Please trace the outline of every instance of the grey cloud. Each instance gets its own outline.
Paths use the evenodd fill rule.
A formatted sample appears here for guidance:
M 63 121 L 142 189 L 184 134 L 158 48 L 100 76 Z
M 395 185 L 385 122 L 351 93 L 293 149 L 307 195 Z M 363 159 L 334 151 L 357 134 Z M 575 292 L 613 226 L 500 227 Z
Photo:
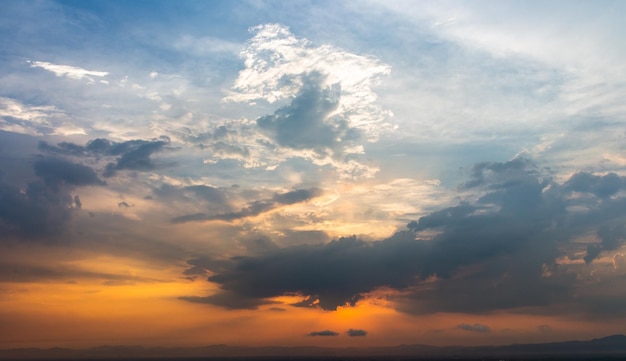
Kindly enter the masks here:
M 248 251 L 252 254 L 257 254 L 270 253 L 276 251 L 279 247 L 273 242 L 268 238 L 262 237 L 255 239 L 244 241 L 244 245 Z
M 157 165 L 151 158 L 151 154 L 161 151 L 168 142 L 164 141 L 129 141 L 111 147 L 111 154 L 122 154 L 115 163 L 108 163 L 103 174 L 106 177 L 111 177 L 119 170 L 127 170 L 148 171 L 156 169 Z
M 295 246 L 271 249 L 261 254 L 222 260 L 218 267 L 214 264 L 207 264 L 208 280 L 219 285 L 222 292 L 247 300 L 261 300 L 286 294 L 301 294 L 305 299 L 294 306 L 311 307 L 333 310 L 339 306 L 356 304 L 365 294 L 382 287 L 404 291 L 403 295 L 393 296 L 398 311 L 416 314 L 434 312 L 487 312 L 502 309 L 556 305 L 575 301 L 580 281 L 568 268 L 558 266 L 556 260 L 571 249 L 578 253 L 580 245 L 570 241 L 595 229 L 601 242 L 597 244 L 598 250 L 590 249 L 589 257 L 594 258 L 603 251 L 617 249 L 623 242 L 625 228 L 619 226 L 626 215 L 626 199 L 595 196 L 592 203 L 587 198 L 572 197 L 568 183 L 557 184 L 528 160 L 516 159 L 506 163 L 484 163 L 476 167 L 470 187 L 481 194 L 474 203 L 467 202 L 432 213 L 408 224 L 410 231 L 399 232 L 385 241 L 365 242 L 353 237 L 341 238 L 326 244 Z M 582 204 L 588 209 L 583 214 L 569 210 Z M 286 199 L 299 198 L 292 194 Z
M 6 236 L 13 235 L 24 236 L 31 239 L 37 239 L 51 241 L 64 232 L 71 217 L 72 206 L 75 202 L 71 195 L 62 189 L 53 189 L 41 182 L 31 182 L 23 192 L 19 187 L 6 184 L 0 184 L 0 235 Z
M 339 116 L 330 116 L 338 107 L 340 90 L 338 85 L 330 89 L 322 89 L 321 85 L 323 79 L 321 75 L 314 73 L 303 76 L 303 87 L 290 104 L 277 110 L 274 114 L 261 117 L 257 119 L 257 125 L 280 146 L 300 150 L 307 149 L 315 151 L 319 156 L 338 155 L 343 154 L 343 147 L 351 142 L 360 139 L 361 135 L 358 129 L 350 127 L 347 120 Z
M 221 125 L 211 131 L 203 133 L 197 134 L 191 129 L 184 129 L 179 136 L 188 142 L 195 144 L 201 149 L 210 152 L 211 156 L 215 158 L 246 159 L 251 156 L 250 148 L 245 144 L 250 135 L 248 132 L 247 127 L 235 129 L 231 129 L 226 125 Z
M 346 333 L 351 337 L 362 337 L 367 335 L 369 333 L 365 330 L 359 329 L 349 329 Z
M 167 184 L 164 184 L 159 187 L 152 190 L 154 196 L 165 202 L 180 202 L 185 203 L 188 207 L 198 209 L 215 214 L 224 213 L 233 211 L 230 204 L 231 192 L 227 189 L 214 187 L 203 185 L 199 185 L 180 187 Z M 194 221 L 198 221 L 202 220 L 206 217 L 205 213 L 197 212 L 199 213 L 191 213 L 180 217 L 179 222 Z
M 368 243 L 359 240 L 354 237 L 342 238 L 324 245 L 309 245 L 281 248 L 255 257 L 237 257 L 218 264 L 204 264 L 211 274 L 209 281 L 220 284 L 222 291 L 248 299 L 264 299 L 288 293 L 298 293 L 310 297 L 300 306 L 312 306 L 317 299 L 322 309 L 334 310 L 338 306 L 346 304 L 354 304 L 361 298 L 360 294 L 370 291 L 379 286 L 386 285 L 400 289 L 407 287 L 412 283 L 414 276 L 422 271 L 422 265 L 416 261 L 426 244 L 415 240 L 406 233 L 409 237 L 397 236 L 387 241 Z
M 82 202 L 79 196 L 72 193 L 75 187 L 107 184 L 99 178 L 94 170 L 87 166 L 55 157 L 51 158 L 38 156 L 32 163 L 33 172 L 39 179 L 31 181 L 25 184 L 18 179 L 15 184 L 0 180 L 0 236 L 5 239 L 14 237 L 45 242 L 56 242 L 63 234 L 67 235 L 69 223 L 73 212 L 82 207 Z M 74 149 L 69 145 L 65 144 L 63 149 Z
M 39 149 L 46 152 L 61 155 L 83 157 L 117 157 L 115 161 L 107 164 L 103 173 L 103 177 L 111 177 L 121 170 L 149 171 L 162 167 L 172 165 L 170 164 L 158 164 L 150 157 L 155 153 L 162 151 L 170 142 L 169 137 L 161 137 L 160 139 L 146 140 L 132 140 L 119 143 L 101 138 L 95 139 L 90 141 L 84 146 L 66 142 L 59 143 L 55 146 L 42 141 L 39 144 Z
M 339 336 L 339 333 L 336 332 L 331 330 L 325 330 L 321 331 L 314 331 L 308 334 L 308 336 L 312 336 L 314 337 L 319 336 L 326 337 Z
M 227 203 L 227 194 L 223 190 L 213 187 L 202 185 L 196 185 L 194 186 L 189 186 L 184 188 L 184 190 L 192 192 L 195 196 L 204 200 L 208 202 L 214 203 L 223 204 Z
M 457 326 L 457 328 L 463 330 L 473 332 L 478 332 L 485 333 L 490 332 L 490 328 L 488 326 L 481 324 L 476 323 L 474 324 L 461 324 Z
M 539 174 L 538 169 L 532 161 L 523 157 L 518 157 L 504 163 L 496 162 L 484 162 L 476 164 L 471 170 L 470 175 L 471 180 L 464 184 L 464 188 L 471 188 L 485 185 L 492 189 L 503 188 L 509 187 L 518 184 L 522 184 L 537 178 Z
M 309 200 L 322 194 L 322 191 L 318 188 L 312 188 L 308 189 L 301 189 L 284 193 L 274 195 L 273 200 L 277 203 L 287 205 L 298 203 Z
M 619 249 L 626 238 L 626 228 L 624 225 L 623 220 L 620 219 L 615 222 L 607 222 L 600 226 L 597 231 L 597 235 L 601 242 L 594 244 L 587 245 L 587 253 L 583 259 L 588 264 L 598 257 L 603 251 L 613 251 Z
M 227 292 L 221 293 L 205 297 L 187 296 L 179 297 L 181 300 L 193 303 L 209 304 L 223 307 L 227 309 L 257 309 L 260 305 L 274 304 L 275 302 L 259 299 L 248 299 L 239 297 L 238 295 Z
M 221 213 L 212 215 L 204 213 L 196 213 L 175 217 L 171 222 L 178 223 L 183 223 L 193 221 L 209 221 L 213 220 L 232 221 L 248 217 L 252 217 L 272 210 L 282 205 L 287 205 L 307 201 L 322 194 L 322 191 L 318 188 L 311 188 L 309 189 L 303 189 L 274 195 L 271 200 L 260 200 L 251 202 L 244 208 L 238 211 Z
M 592 193 L 601 198 L 606 198 L 613 195 L 623 188 L 626 183 L 626 177 L 621 177 L 614 173 L 610 173 L 603 176 L 596 176 L 587 172 L 580 172 L 575 174 L 566 182 L 564 186 L 566 189 L 578 192 L 583 192 Z
M 57 186 L 61 184 L 68 184 L 77 186 L 96 185 L 105 185 L 106 183 L 99 179 L 95 171 L 87 166 L 70 162 L 62 159 L 50 158 L 41 158 L 36 160 L 33 166 L 36 175 L 40 176 L 49 186 Z
M 55 153 L 60 155 L 83 156 L 87 154 L 87 149 L 84 147 L 73 143 L 65 142 L 58 143 L 57 146 L 51 145 L 44 141 L 40 141 L 38 145 L 38 150 L 45 151 L 51 153 Z
M 221 141 L 230 137 L 238 135 L 237 131 L 229 129 L 226 125 L 221 125 L 214 129 L 216 130 L 198 134 L 192 134 L 191 130 L 187 129 L 187 134 L 183 136 L 186 140 L 195 143 L 201 143 L 209 141 Z

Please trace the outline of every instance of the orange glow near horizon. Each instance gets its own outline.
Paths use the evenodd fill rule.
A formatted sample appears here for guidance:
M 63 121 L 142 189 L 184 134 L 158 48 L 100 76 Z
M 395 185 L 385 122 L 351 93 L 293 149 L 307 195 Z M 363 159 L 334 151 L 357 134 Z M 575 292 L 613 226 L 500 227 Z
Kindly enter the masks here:
M 189 303 L 178 298 L 184 295 L 207 295 L 215 291 L 215 287 L 203 280 L 192 281 L 174 278 L 170 281 L 126 283 L 103 285 L 101 281 L 79 280 L 74 283 L 1 283 L 5 295 L 0 301 L 0 317 L 5 320 L 0 329 L 3 335 L 0 348 L 27 347 L 91 347 L 106 344 L 133 344 L 147 346 L 200 346 L 214 344 L 226 344 L 236 346 L 252 346 L 275 345 L 293 346 L 308 345 L 342 347 L 388 346 L 417 343 L 437 345 L 466 344 L 506 344 L 521 337 L 539 342 L 598 332 L 620 331 L 618 322 L 609 322 L 601 327 L 589 321 L 565 319 L 553 316 L 509 313 L 504 312 L 484 315 L 444 314 L 416 315 L 412 316 L 395 311 L 391 302 L 373 298 L 366 298 L 353 307 L 345 306 L 333 311 L 288 306 L 303 299 L 297 296 L 274 297 L 276 304 L 263 306 L 256 310 L 228 310 L 210 305 Z M 480 324 L 489 326 L 490 333 L 472 332 L 460 329 L 459 324 Z M 340 334 L 334 337 L 312 337 L 309 332 L 331 330 Z M 369 333 L 364 337 L 350 337 L 345 333 L 350 329 L 362 329 Z M 95 259 L 93 266 L 101 266 L 104 259 Z M 542 327 L 545 333 L 537 334 L 537 329 Z M 89 269 L 87 262 L 80 264 Z M 137 269 L 140 275 L 146 270 Z

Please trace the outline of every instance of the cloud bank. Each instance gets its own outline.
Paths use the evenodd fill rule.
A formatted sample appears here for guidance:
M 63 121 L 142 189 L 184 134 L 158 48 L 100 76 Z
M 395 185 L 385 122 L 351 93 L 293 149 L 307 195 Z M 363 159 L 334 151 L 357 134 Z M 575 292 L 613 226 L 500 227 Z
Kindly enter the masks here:
M 624 190 L 624 178 L 614 174 L 596 175 L 589 173 L 576 173 L 563 183 L 556 183 L 547 172 L 524 157 L 501 163 L 479 163 L 471 170 L 471 179 L 462 186 L 479 194 L 475 201 L 466 202 L 428 214 L 408 224 L 409 231 L 402 231 L 383 241 L 366 242 L 354 237 L 341 238 L 326 244 L 284 247 L 269 249 L 263 254 L 208 261 L 203 266 L 211 275 L 207 278 L 222 289 L 213 298 L 227 297 L 232 300 L 245 300 L 246 306 L 260 305 L 274 297 L 289 294 L 301 295 L 304 299 L 295 306 L 335 310 L 341 306 L 352 306 L 378 289 L 394 290 L 397 310 L 410 313 L 455 312 L 485 312 L 526 307 L 549 307 L 576 300 L 575 290 L 579 285 L 576 274 L 560 263 L 562 259 L 582 259 L 588 264 L 605 252 L 614 251 L 621 246 L 626 235 L 621 222 L 626 215 L 625 198 L 621 196 L 609 197 Z M 580 243 L 578 235 L 596 232 L 596 240 L 586 245 Z

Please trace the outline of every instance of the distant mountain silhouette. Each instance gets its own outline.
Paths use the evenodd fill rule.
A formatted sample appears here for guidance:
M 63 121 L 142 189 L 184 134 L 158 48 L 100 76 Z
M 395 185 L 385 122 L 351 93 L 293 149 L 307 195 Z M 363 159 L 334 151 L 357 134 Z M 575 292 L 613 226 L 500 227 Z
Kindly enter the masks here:
M 49 359 L 121 359 L 172 358 L 176 359 L 189 358 L 269 358 L 273 357 L 284 358 L 329 358 L 363 357 L 371 360 L 392 357 L 419 359 L 423 358 L 436 359 L 455 358 L 495 358 L 512 357 L 516 358 L 565 357 L 577 358 L 592 357 L 626 357 L 626 335 L 613 335 L 586 341 L 574 341 L 532 344 L 514 344 L 502 346 L 455 346 L 441 347 L 425 345 L 404 345 L 389 347 L 345 348 L 304 347 L 235 347 L 224 345 L 215 345 L 200 347 L 177 348 L 129 346 L 103 346 L 87 349 L 72 349 L 58 348 L 44 349 L 32 348 L 0 350 L 0 360 Z

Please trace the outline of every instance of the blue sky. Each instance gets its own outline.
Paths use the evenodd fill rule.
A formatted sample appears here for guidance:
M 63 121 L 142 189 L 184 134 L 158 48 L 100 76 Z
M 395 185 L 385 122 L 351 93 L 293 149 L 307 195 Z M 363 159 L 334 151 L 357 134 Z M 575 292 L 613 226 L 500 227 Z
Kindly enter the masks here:
M 0 300 L 4 305 L 0 320 L 26 325 L 0 346 L 87 345 L 118 341 L 109 330 L 117 321 L 84 318 L 105 300 L 115 299 L 133 310 L 139 293 L 156 305 L 135 319 L 149 318 L 168 306 L 185 315 L 207 312 L 204 318 L 182 317 L 157 327 L 158 335 L 144 341 L 132 327 L 125 335 L 133 344 L 180 340 L 180 344 L 229 343 L 358 345 L 362 337 L 305 337 L 325 330 L 364 329 L 369 343 L 500 343 L 602 336 L 606 329 L 623 334 L 624 225 L 626 86 L 623 2 L 533 1 L 280 2 L 276 1 L 5 1 L 0 4 L 0 177 L 2 188 L 0 214 Z M 48 304 L 41 320 L 60 320 L 68 303 L 79 309 L 55 339 L 34 315 L 38 299 L 51 294 L 64 302 Z M 237 334 L 281 320 L 278 309 L 294 320 L 255 341 Z M 89 292 L 103 293 L 103 298 L 80 297 Z M 429 325 L 415 330 L 409 325 L 423 321 Z M 121 323 L 127 313 L 112 311 Z M 191 332 L 206 327 L 207 337 Z M 68 331 L 79 324 L 80 336 Z

